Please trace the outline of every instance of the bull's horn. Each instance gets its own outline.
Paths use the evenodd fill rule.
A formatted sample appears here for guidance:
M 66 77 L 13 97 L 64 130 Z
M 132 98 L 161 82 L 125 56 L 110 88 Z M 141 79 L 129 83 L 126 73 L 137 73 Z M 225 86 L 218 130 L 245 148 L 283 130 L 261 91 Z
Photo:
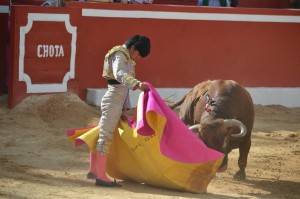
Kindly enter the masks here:
M 195 125 L 189 127 L 190 130 L 194 133 L 198 133 L 198 132 L 200 125 L 199 124 L 195 124 Z
M 240 133 L 238 134 L 233 134 L 230 136 L 237 137 L 244 137 L 246 135 L 247 129 L 245 125 L 240 121 L 235 119 L 225 119 L 224 122 L 225 126 L 236 126 L 240 128 Z

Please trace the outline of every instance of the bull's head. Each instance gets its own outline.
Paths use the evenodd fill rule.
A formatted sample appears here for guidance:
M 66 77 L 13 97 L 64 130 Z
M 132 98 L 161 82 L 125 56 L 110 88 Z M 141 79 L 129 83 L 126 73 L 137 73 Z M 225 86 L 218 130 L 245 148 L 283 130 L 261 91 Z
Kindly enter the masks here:
M 216 150 L 223 153 L 228 154 L 231 150 L 230 143 L 229 145 L 230 140 L 235 139 L 237 139 L 245 136 L 247 131 L 247 130 L 244 124 L 238 120 L 234 119 L 215 119 L 205 122 L 201 122 L 201 124 L 197 124 L 190 127 L 190 131 L 191 129 L 208 147 Z M 238 128 L 238 133 L 236 132 L 237 130 Z

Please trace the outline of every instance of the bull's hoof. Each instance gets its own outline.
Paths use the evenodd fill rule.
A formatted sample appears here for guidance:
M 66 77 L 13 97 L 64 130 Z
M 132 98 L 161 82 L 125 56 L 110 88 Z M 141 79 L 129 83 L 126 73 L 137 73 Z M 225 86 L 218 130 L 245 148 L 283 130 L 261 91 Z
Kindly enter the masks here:
M 237 180 L 245 180 L 246 178 L 246 173 L 243 171 L 239 170 L 234 176 L 234 179 Z
M 217 172 L 221 173 L 219 172 L 225 172 L 227 169 L 227 165 L 223 165 L 225 166 L 219 167 Z

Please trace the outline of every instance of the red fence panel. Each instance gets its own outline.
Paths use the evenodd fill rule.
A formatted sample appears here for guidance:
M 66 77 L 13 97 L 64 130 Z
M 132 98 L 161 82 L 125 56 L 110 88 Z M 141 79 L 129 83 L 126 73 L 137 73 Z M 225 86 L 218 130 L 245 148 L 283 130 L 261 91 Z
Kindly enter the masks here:
M 121 44 L 134 34 L 148 35 L 151 39 L 152 47 L 150 56 L 145 59 L 138 60 L 136 71 L 138 78 L 142 80 L 151 82 L 155 87 L 164 88 L 188 88 L 207 79 L 233 79 L 248 87 L 300 87 L 300 57 L 298 53 L 300 49 L 300 12 L 296 10 L 282 10 L 207 8 L 192 6 L 132 5 L 97 3 L 84 3 L 74 2 L 65 8 L 58 8 L 30 6 L 16 6 L 13 10 L 13 32 L 12 66 L 9 99 L 9 104 L 12 108 L 27 95 L 71 91 L 77 93 L 83 100 L 86 95 L 86 88 L 106 88 L 106 82 L 101 76 L 103 60 L 106 53 L 112 46 Z

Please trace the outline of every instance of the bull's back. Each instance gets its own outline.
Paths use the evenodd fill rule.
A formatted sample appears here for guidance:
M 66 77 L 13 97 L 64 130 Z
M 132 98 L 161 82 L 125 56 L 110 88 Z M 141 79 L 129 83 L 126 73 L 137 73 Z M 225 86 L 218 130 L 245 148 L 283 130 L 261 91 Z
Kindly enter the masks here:
M 211 80 L 207 80 L 198 84 L 186 95 L 185 99 L 181 105 L 180 107 L 179 116 L 182 121 L 186 124 L 188 125 L 192 125 L 195 124 L 195 115 L 196 107 L 198 104 L 202 99 L 209 88 L 212 81 Z M 204 106 L 203 109 L 204 111 Z

